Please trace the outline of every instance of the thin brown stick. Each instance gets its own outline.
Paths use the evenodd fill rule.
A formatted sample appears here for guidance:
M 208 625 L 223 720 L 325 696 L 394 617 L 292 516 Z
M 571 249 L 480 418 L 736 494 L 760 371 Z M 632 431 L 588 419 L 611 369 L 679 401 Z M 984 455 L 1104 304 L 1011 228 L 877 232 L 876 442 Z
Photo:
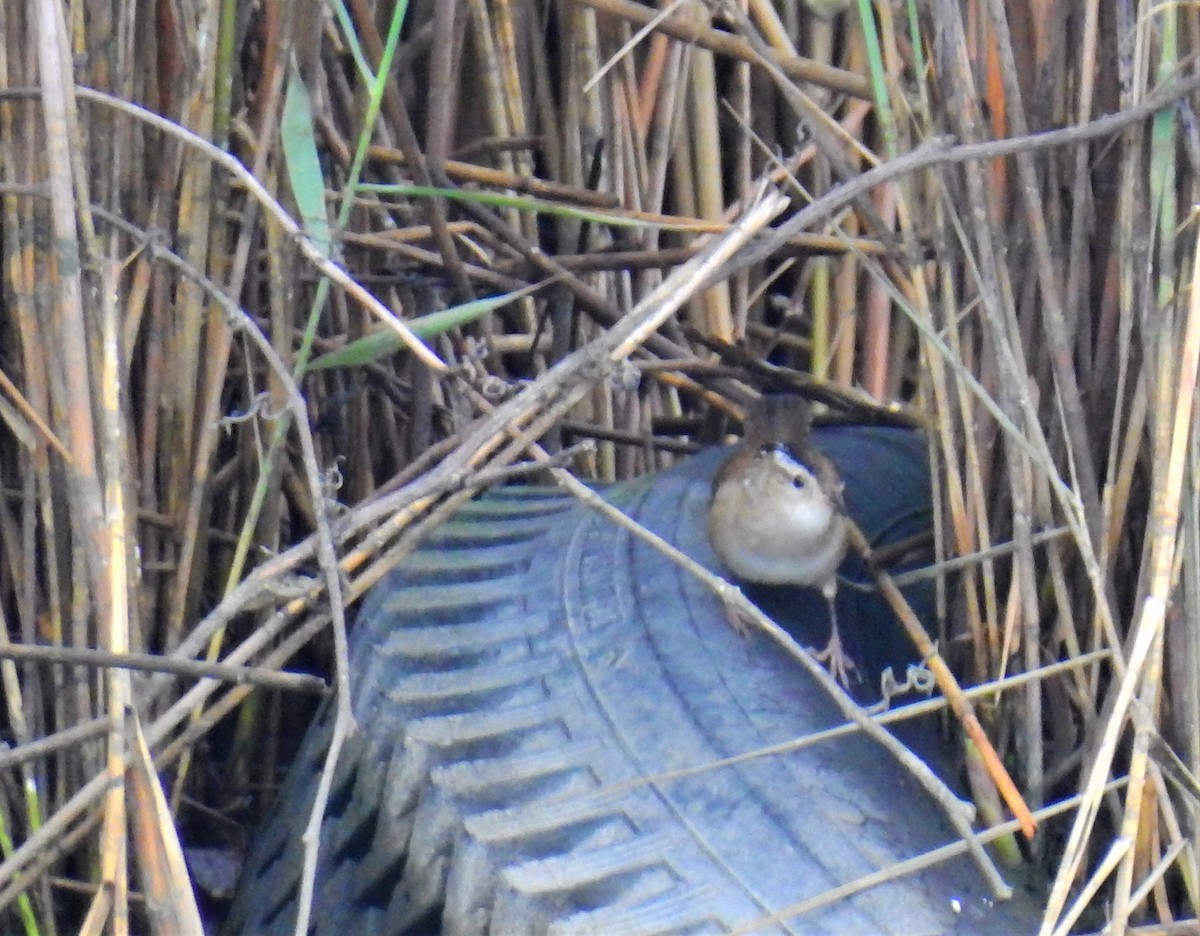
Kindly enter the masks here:
M 715 53 L 754 64 L 756 60 L 752 49 L 744 39 L 698 24 L 691 16 L 682 14 L 663 18 L 656 24 L 656 31 Z M 866 77 L 797 56 L 778 56 L 777 66 L 789 77 L 869 100 L 870 91 Z M 574 0 L 574 2 L 643 26 L 656 18 L 656 10 L 627 0 Z
M 7 750 L 0 750 L 0 770 L 4 770 L 54 753 L 65 748 L 71 748 L 89 740 L 98 740 L 111 729 L 111 720 L 106 716 L 87 721 L 31 742 L 18 745 Z
M 155 673 L 167 673 L 195 678 L 210 678 L 238 685 L 249 685 L 323 696 L 329 693 L 329 686 L 319 677 L 298 673 L 282 673 L 258 667 L 245 667 L 195 660 L 174 659 L 163 655 L 131 652 L 117 653 L 97 649 L 19 644 L 0 645 L 0 659 L 101 668 L 116 668 Z
M 849 522 L 849 536 L 851 547 L 864 561 L 871 571 L 879 592 L 893 610 L 921 656 L 923 665 L 931 670 L 939 688 L 966 732 L 976 744 L 1001 795 L 1019 822 L 1025 836 L 1032 839 L 1037 823 L 979 721 L 969 700 L 933 642 L 899 589 L 887 573 L 878 568 L 872 557 L 871 545 L 856 524 Z

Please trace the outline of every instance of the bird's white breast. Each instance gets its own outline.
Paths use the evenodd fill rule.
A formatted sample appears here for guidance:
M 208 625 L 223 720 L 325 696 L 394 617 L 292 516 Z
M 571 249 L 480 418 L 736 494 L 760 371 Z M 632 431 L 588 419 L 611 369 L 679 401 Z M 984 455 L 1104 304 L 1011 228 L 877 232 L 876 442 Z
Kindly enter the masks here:
M 846 519 L 820 489 L 815 478 L 801 467 L 808 483 L 793 484 L 795 472 L 783 473 L 777 465 L 756 465 L 743 479 L 731 479 L 717 488 L 709 511 L 709 538 L 718 557 L 736 577 L 760 583 L 826 586 L 835 581 L 836 571 L 846 550 Z

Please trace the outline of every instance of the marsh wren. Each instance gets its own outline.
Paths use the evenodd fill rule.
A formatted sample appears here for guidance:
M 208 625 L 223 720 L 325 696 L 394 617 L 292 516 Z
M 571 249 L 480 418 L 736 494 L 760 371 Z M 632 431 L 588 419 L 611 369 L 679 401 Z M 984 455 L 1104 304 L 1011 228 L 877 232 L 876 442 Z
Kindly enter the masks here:
M 708 538 L 721 563 L 737 578 L 756 583 L 819 587 L 829 606 L 831 633 L 826 649 L 814 654 L 845 687 L 854 664 L 843 652 L 836 621 L 837 570 L 846 552 L 848 524 L 842 496 L 843 483 L 833 462 L 810 443 L 811 414 L 806 399 L 792 395 L 764 395 L 748 409 L 743 439 L 714 476 L 707 523 Z

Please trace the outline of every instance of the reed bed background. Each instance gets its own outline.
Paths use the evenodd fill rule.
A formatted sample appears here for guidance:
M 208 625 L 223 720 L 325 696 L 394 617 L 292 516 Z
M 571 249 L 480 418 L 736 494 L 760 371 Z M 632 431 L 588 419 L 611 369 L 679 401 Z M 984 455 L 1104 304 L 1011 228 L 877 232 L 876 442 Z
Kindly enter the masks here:
M 1060 808 L 1018 860 L 1046 885 L 1047 929 L 1195 932 L 1200 528 L 1193 401 L 1200 341 L 1199 257 L 1192 214 L 1200 147 L 1195 111 L 1200 8 L 1126 0 L 860 0 L 818 16 L 797 0 L 644 5 L 626 0 L 535 0 L 200 4 L 30 1 L 0 4 L 0 179 L 4 262 L 0 322 L 0 679 L 3 689 L 0 897 L 4 932 L 125 931 L 195 921 L 187 901 L 162 883 L 186 878 L 174 836 L 221 859 L 237 849 L 274 787 L 323 680 L 344 693 L 346 608 L 477 486 L 554 464 L 602 481 L 648 472 L 721 437 L 745 386 L 797 385 L 838 416 L 869 419 L 897 409 L 926 428 L 934 468 L 940 554 L 969 558 L 942 587 L 942 649 L 967 685 L 1033 673 L 974 707 L 1030 809 Z M 985 822 L 1005 818 L 986 778 L 974 778 Z

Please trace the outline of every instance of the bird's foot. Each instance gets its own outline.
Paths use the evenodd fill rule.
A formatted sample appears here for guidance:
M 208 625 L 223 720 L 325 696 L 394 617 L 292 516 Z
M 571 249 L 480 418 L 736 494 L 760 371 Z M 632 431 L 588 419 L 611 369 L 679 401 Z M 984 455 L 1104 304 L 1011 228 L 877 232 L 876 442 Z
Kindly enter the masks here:
M 724 600 L 723 604 L 726 620 L 733 630 L 741 637 L 748 637 L 750 630 L 750 622 L 732 602 Z
M 826 647 L 818 652 L 815 648 L 808 648 L 811 655 L 818 661 L 826 664 L 830 673 L 843 688 L 850 691 L 851 674 L 855 673 L 855 680 L 862 678 L 857 675 L 855 662 L 844 652 L 838 630 L 834 627 Z

